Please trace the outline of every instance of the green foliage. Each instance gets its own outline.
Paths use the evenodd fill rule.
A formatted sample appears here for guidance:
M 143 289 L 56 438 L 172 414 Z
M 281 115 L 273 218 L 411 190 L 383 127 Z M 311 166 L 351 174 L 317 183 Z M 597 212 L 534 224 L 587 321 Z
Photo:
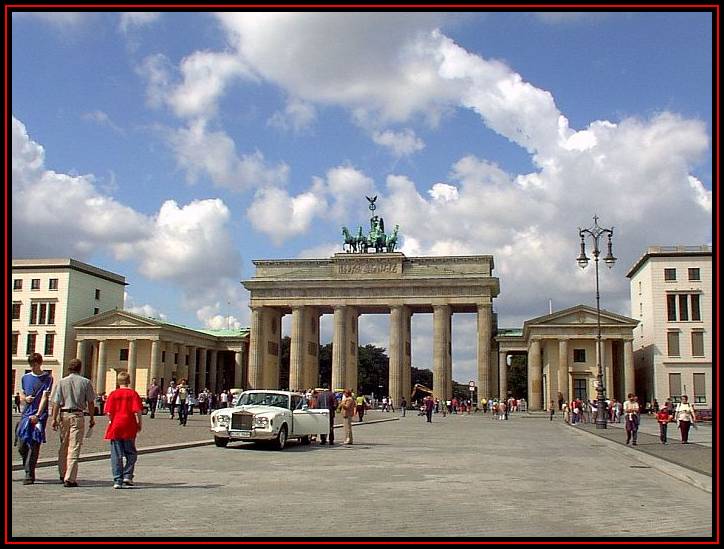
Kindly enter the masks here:
M 525 355 L 516 355 L 512 355 L 511 365 L 508 370 L 508 390 L 509 394 L 517 399 L 526 398 L 527 400 L 527 363 Z

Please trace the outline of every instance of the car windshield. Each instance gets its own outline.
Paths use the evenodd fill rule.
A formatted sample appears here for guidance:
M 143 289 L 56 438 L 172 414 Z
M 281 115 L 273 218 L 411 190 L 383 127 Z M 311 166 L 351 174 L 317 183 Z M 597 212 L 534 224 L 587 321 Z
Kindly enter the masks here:
M 258 405 L 271 406 L 289 409 L 289 398 L 287 395 L 275 393 L 262 393 L 257 392 L 253 393 L 243 393 L 237 403 L 238 406 L 247 405 Z

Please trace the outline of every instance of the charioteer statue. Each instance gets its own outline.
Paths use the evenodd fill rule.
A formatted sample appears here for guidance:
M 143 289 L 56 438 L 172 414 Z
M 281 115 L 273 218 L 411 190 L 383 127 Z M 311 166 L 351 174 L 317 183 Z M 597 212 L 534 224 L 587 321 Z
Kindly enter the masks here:
M 361 225 L 356 235 L 352 235 L 349 231 L 346 226 L 342 227 L 342 231 L 344 238 L 345 250 L 349 253 L 368 253 L 369 248 L 374 248 L 375 253 L 388 252 L 394 252 L 397 245 L 397 238 L 399 226 L 395 225 L 393 231 L 390 235 L 386 235 L 384 229 L 384 219 L 375 214 L 377 196 L 371 197 L 365 196 L 369 203 L 369 208 L 373 215 L 370 220 L 370 231 L 366 237 L 363 233 Z

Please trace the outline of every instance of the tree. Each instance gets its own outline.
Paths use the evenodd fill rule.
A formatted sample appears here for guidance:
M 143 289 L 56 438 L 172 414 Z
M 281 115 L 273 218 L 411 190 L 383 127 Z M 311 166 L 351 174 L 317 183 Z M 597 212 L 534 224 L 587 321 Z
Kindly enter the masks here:
M 288 336 L 284 336 L 281 341 L 280 354 L 279 387 L 289 389 L 290 371 L 290 350 L 291 338 Z
M 527 361 L 525 355 L 511 355 L 511 365 L 508 371 L 508 393 L 516 399 L 527 398 Z
M 389 359 L 384 348 L 377 347 L 371 344 L 358 347 L 358 384 L 357 391 L 363 394 L 387 395 L 389 391 Z

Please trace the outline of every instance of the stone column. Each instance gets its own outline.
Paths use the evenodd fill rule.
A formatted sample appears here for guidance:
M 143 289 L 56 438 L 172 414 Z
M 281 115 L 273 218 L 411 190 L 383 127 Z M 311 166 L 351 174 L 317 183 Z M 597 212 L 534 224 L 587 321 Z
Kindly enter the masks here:
M 604 373 L 606 386 L 606 392 L 607 398 L 611 399 L 615 397 L 620 398 L 615 393 L 613 381 L 613 374 L 612 369 L 613 353 L 612 340 L 608 339 L 604 339 L 602 342 L 603 355 L 602 360 L 602 364 L 604 369 Z
M 243 344 L 240 350 L 235 351 L 234 380 L 234 388 L 243 388 L 242 373 L 243 375 Z
M 403 357 L 402 339 L 403 323 L 402 306 L 392 306 L 390 313 L 389 354 L 389 396 L 393 399 L 393 403 L 398 405 L 401 399 L 402 393 Z
M 568 369 L 568 339 L 559 339 L 559 355 L 557 375 L 558 391 L 562 393 L 566 402 L 570 402 L 572 396 L 569 394 L 568 377 L 569 374 Z M 551 400 L 557 401 L 557 395 L 551 395 Z
M 452 398 L 452 319 L 452 311 L 448 305 L 449 314 L 446 329 L 447 351 L 445 355 L 445 367 L 446 393 L 446 398 Z
M 210 388 L 212 392 L 217 392 L 217 369 L 218 351 L 214 349 L 210 349 L 209 372 L 209 382 Z
M 86 351 L 85 340 L 77 340 L 77 344 L 76 357 L 82 361 L 81 375 L 88 377 L 89 369 L 90 364 L 86 364 Z
M 199 374 L 199 392 L 205 389 L 207 386 L 206 377 L 207 379 L 207 349 L 203 347 L 200 348 L 198 368 Z
M 128 372 L 130 379 L 130 388 L 135 389 L 136 387 L 137 354 L 137 341 L 134 339 L 130 339 L 129 342 Z
M 347 355 L 345 361 L 345 377 L 346 381 L 345 386 L 356 393 L 358 382 L 358 348 L 359 336 L 358 332 L 359 326 L 359 314 L 357 308 L 353 307 L 347 307 L 347 322 L 345 331 L 347 338 Z
M 507 357 L 508 353 L 504 351 L 500 351 L 499 354 L 499 398 L 503 400 L 507 399 L 507 392 L 508 388 L 507 379 Z M 480 398 L 484 397 L 487 398 L 490 396 L 488 393 L 484 393 L 480 390 Z
M 262 307 L 251 307 L 251 325 L 249 355 L 249 389 L 261 389 L 263 385 L 263 359 L 265 351 L 262 346 L 264 345 L 263 326 L 264 315 Z
M 305 361 L 303 369 L 306 388 L 315 388 L 320 386 L 319 375 L 319 326 L 320 314 L 319 309 L 312 307 L 305 307 L 305 347 L 304 351 L 305 355 Z
M 108 368 L 107 359 L 107 342 L 104 338 L 99 341 L 99 354 L 96 387 L 96 392 L 99 394 L 106 391 L 106 376 Z
M 403 335 L 402 339 L 403 351 L 402 391 L 403 395 L 408 401 L 408 405 L 410 404 L 411 384 L 411 321 L 412 313 L 409 307 L 405 306 L 403 309 Z
M 188 379 L 188 367 L 186 364 L 186 354 L 188 351 L 188 347 L 179 343 L 178 348 L 178 357 L 177 374 L 179 381 L 182 379 Z
M 161 340 L 151 340 L 151 379 L 156 378 L 160 384 L 161 372 Z
M 331 390 L 335 390 L 343 387 L 346 379 L 345 358 L 346 360 L 346 343 L 345 324 L 346 308 L 343 306 L 334 306 L 334 323 L 332 367 L 332 383 Z
M 295 306 L 292 310 L 292 320 L 290 350 L 290 362 L 289 389 L 293 391 L 305 388 L 304 385 L 303 369 L 304 361 L 304 331 L 305 311 L 303 307 Z
M 478 353 L 477 357 L 478 367 L 478 380 L 479 392 L 486 395 L 490 395 L 490 352 L 492 333 L 492 316 L 491 312 L 492 308 L 490 304 L 478 304 L 477 330 L 478 344 Z
M 171 342 L 165 342 L 165 360 L 163 364 L 163 375 L 166 387 L 168 386 L 173 377 L 174 362 L 175 356 L 175 344 Z
M 195 396 L 199 392 L 196 384 L 196 356 L 197 346 L 189 346 L 188 349 L 189 354 L 188 377 L 188 382 L 189 386 L 193 391 Z
M 633 343 L 633 339 L 624 339 L 624 380 L 625 394 L 620 396 L 622 400 L 630 393 L 635 393 L 634 362 Z
M 542 410 L 542 381 L 541 358 L 541 344 L 539 339 L 533 339 L 530 343 L 528 353 L 528 405 L 530 410 L 535 411 Z
M 447 400 L 447 390 L 448 386 L 447 375 L 447 359 L 449 347 L 448 334 L 450 318 L 450 307 L 447 305 L 435 305 L 433 308 L 433 396 L 442 400 Z
M 262 344 L 263 358 L 263 388 L 270 389 L 278 389 L 280 380 L 281 328 L 283 316 L 280 309 L 270 307 L 266 307 L 264 311 L 264 341 Z

